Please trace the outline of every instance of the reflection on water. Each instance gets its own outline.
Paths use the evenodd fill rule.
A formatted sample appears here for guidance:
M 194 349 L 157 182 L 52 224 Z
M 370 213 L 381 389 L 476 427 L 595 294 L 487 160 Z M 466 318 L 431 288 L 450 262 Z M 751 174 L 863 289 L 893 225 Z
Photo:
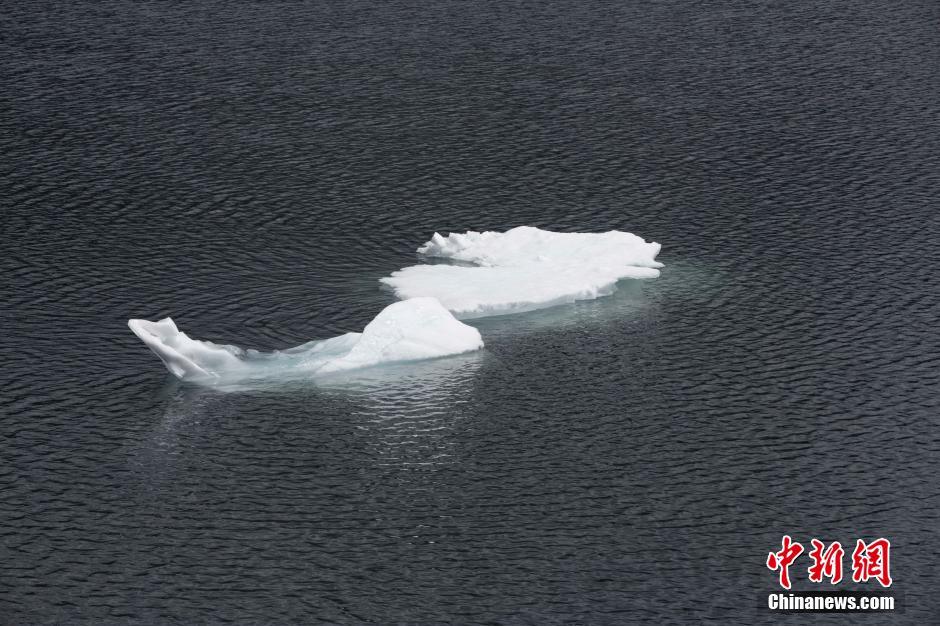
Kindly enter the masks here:
M 323 385 L 324 389 L 350 399 L 354 408 L 350 418 L 357 428 L 372 435 L 369 446 L 378 465 L 405 467 L 414 466 L 433 466 L 451 463 L 458 453 L 450 434 L 465 416 L 464 409 L 469 402 L 477 374 L 489 357 L 484 351 L 456 357 L 402 366 L 364 370 L 355 376 L 346 375 L 341 379 L 332 379 Z
M 162 418 L 153 430 L 148 444 L 143 446 L 135 456 L 138 462 L 154 466 L 146 473 L 152 478 L 163 475 L 175 459 L 198 453 L 202 444 L 217 446 L 216 438 L 232 427 L 231 420 L 264 420 L 270 423 L 272 414 L 280 416 L 280 430 L 290 430 L 298 420 L 305 420 L 302 428 L 317 427 L 316 420 L 330 420 L 329 428 L 341 427 L 347 436 L 352 428 L 359 433 L 360 443 L 364 443 L 374 464 L 389 466 L 431 466 L 447 462 L 454 454 L 448 434 L 464 416 L 460 408 L 468 403 L 477 373 L 490 357 L 485 351 L 447 358 L 369 368 L 318 379 L 277 381 L 259 380 L 215 387 L 182 384 L 172 378 L 160 392 L 166 398 Z M 324 407 L 333 408 L 328 415 L 320 413 Z

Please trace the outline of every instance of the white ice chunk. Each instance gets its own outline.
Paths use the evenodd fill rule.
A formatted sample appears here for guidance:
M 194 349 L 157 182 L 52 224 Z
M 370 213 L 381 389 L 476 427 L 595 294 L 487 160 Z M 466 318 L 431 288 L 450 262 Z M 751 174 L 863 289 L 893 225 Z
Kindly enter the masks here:
M 611 231 L 604 233 L 559 233 L 531 227 L 518 227 L 505 232 L 479 232 L 455 233 L 445 237 L 437 233 L 417 251 L 422 254 L 472 264 L 474 266 L 444 265 L 415 265 L 395 272 L 380 281 L 392 288 L 398 298 L 433 297 L 459 318 L 468 318 L 526 311 L 608 295 L 614 291 L 619 280 L 629 278 L 656 278 L 663 264 L 654 260 L 662 246 L 627 232 Z
M 266 353 L 192 339 L 178 329 L 170 317 L 154 322 L 136 319 L 128 320 L 129 327 L 164 363 L 169 371 L 182 380 L 207 383 L 240 379 L 290 375 L 315 376 L 388 363 L 412 361 L 470 352 L 484 347 L 478 330 L 460 322 L 434 298 L 414 298 L 391 304 L 376 316 L 361 333 L 349 333 L 330 339 L 313 341 L 290 349 Z
M 140 319 L 132 319 L 128 321 L 128 326 L 164 363 L 168 370 L 180 379 L 187 380 L 213 378 L 220 370 L 229 372 L 242 369 L 245 365 L 244 351 L 234 346 L 215 344 L 211 342 L 190 339 L 186 334 L 178 330 L 172 319 L 168 317 L 156 322 Z

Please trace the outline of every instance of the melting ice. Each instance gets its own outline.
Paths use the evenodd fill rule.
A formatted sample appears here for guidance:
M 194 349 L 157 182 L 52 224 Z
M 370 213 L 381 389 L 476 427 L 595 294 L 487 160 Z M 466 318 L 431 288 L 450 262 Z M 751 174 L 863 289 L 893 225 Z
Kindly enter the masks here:
M 482 348 L 483 343 L 478 330 L 459 321 L 433 298 L 414 298 L 389 305 L 374 318 L 361 333 L 349 333 L 330 339 L 312 341 L 293 348 L 265 353 L 253 350 L 192 339 L 178 329 L 170 317 L 156 322 L 137 319 L 128 320 L 129 327 L 163 362 L 169 371 L 182 380 L 204 383 L 273 376 L 300 375 L 313 377 L 386 363 L 412 361 L 464 353 Z
M 627 232 L 611 231 L 604 233 L 559 233 L 531 227 L 518 227 L 505 232 L 479 232 L 455 233 L 445 237 L 437 233 L 417 251 L 423 255 L 474 264 L 470 266 L 450 265 L 418 265 L 404 268 L 381 280 L 400 298 L 433 297 L 460 319 L 521 312 L 608 295 L 614 291 L 619 280 L 627 278 L 653 278 L 658 276 L 661 263 L 654 260 L 662 246 Z
M 129 328 L 163 361 L 169 371 L 182 380 L 209 383 L 234 380 L 297 375 L 312 377 L 377 365 L 453 355 L 477 350 L 483 346 L 479 331 L 455 319 L 522 312 L 611 294 L 621 278 L 656 278 L 662 264 L 654 260 L 662 246 L 627 232 L 585 233 L 561 233 L 520 226 L 505 232 L 481 232 L 453 233 L 446 237 L 436 234 L 417 251 L 422 254 L 465 264 L 408 266 L 381 280 L 402 300 L 385 308 L 359 333 L 350 333 L 330 339 L 313 341 L 288 349 L 266 353 L 191 339 L 168 318 L 159 321 L 129 320 Z

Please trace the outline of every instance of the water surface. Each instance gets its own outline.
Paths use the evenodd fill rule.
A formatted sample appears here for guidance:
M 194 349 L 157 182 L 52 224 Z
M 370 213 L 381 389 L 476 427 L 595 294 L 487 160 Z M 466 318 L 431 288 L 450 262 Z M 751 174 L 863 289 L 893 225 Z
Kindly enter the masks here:
M 936 2 L 839 1 L 816 6 L 758 3 L 511 3 L 153 2 L 6 3 L 0 40 L 0 202 L 3 218 L 3 390 L 0 444 L 0 621 L 13 624 L 377 623 L 773 623 L 762 604 L 777 582 L 763 562 L 784 533 L 853 545 L 856 537 L 892 540 L 894 588 L 906 612 L 868 618 L 883 623 L 925 624 L 938 616 L 938 338 L 940 47 Z M 483 353 L 378 371 L 329 382 L 208 389 L 177 384 L 126 327 L 127 318 L 172 316 L 192 336 L 267 350 L 361 329 L 392 298 L 377 279 L 416 261 L 414 250 L 435 231 L 500 230 L 524 224 L 562 231 L 628 230 L 664 244 L 661 279 L 626 283 L 610 298 L 522 315 L 473 320 L 487 343 Z M 845 616 L 800 616 L 800 623 L 844 623 Z M 792 575 L 805 587 L 805 561 Z

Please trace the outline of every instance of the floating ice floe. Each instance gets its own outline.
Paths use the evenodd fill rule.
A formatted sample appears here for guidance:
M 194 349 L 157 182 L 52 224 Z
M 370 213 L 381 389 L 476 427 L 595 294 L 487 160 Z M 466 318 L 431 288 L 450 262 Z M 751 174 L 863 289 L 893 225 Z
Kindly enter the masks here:
M 662 246 L 627 232 L 611 231 L 604 233 L 559 233 L 531 227 L 518 227 L 505 232 L 480 232 L 454 233 L 444 237 L 437 233 L 417 251 L 422 254 L 472 265 L 417 265 L 404 268 L 381 280 L 400 298 L 433 297 L 460 319 L 523 312 L 608 295 L 614 291 L 619 280 L 629 278 L 655 278 L 663 264 L 654 260 Z
M 181 380 L 204 383 L 273 376 L 299 375 L 312 377 L 388 363 L 414 361 L 469 352 L 482 348 L 483 343 L 478 330 L 459 321 L 435 299 L 421 297 L 394 303 L 382 310 L 365 328 L 362 333 L 349 333 L 330 339 L 312 341 L 293 348 L 265 353 L 253 350 L 192 339 L 178 329 L 170 317 L 156 322 L 138 319 L 129 320 L 128 326 L 163 362 L 169 371 Z
M 464 265 L 442 264 L 409 266 L 381 280 L 403 301 L 385 307 L 360 333 L 351 333 L 269 353 L 192 339 L 178 329 L 170 317 L 156 322 L 137 319 L 128 320 L 129 328 L 163 361 L 169 371 L 182 380 L 209 383 L 235 380 L 290 376 L 313 377 L 378 365 L 421 360 L 470 352 L 484 347 L 479 331 L 455 319 L 523 312 L 612 294 L 621 279 L 658 277 L 661 263 L 654 260 L 662 246 L 621 230 L 602 233 L 559 233 L 521 226 L 505 232 L 482 232 L 453 233 L 446 237 L 436 233 L 417 252 Z

